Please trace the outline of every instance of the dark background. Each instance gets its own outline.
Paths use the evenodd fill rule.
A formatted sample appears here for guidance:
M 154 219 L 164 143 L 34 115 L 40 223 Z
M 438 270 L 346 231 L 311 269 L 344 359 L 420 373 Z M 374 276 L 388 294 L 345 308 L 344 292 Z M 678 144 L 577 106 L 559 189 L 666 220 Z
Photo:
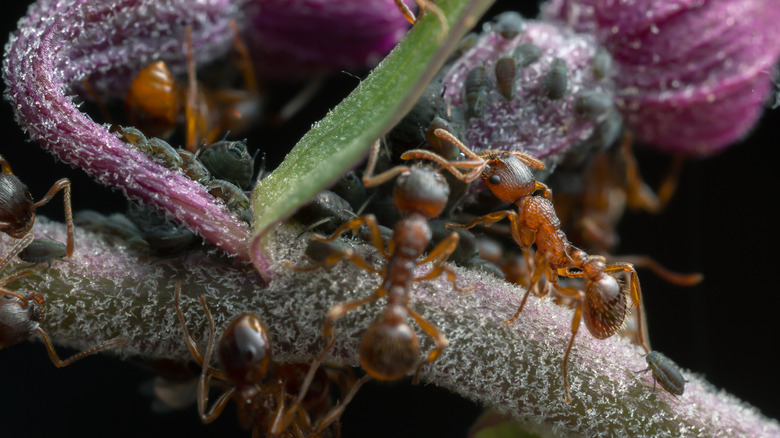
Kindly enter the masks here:
M 778 299 L 772 278 L 780 242 L 774 229 L 778 184 L 776 127 L 780 113 L 769 111 L 749 137 L 712 159 L 687 162 L 675 198 L 661 215 L 627 213 L 620 227 L 621 253 L 648 254 L 679 272 L 704 272 L 705 282 L 693 288 L 676 288 L 647 273 L 640 273 L 653 346 L 683 367 L 705 376 L 710 382 L 747 401 L 772 418 L 780 418 L 780 380 L 776 375 L 776 353 L 780 346 L 777 324 Z M 33 342 L 0 351 L 0 384 L 3 400 L 0 411 L 3 436 L 45 436 L 70 432 L 85 436 L 102 436 L 108 433 L 118 436 L 163 436 L 178 432 L 194 436 L 250 436 L 238 428 L 230 412 L 208 427 L 200 424 L 194 408 L 166 415 L 153 414 L 138 387 L 152 375 L 128 363 L 102 356 L 89 358 L 60 371 L 50 363 L 40 342 Z M 405 382 L 392 385 L 368 385 L 360 392 L 344 417 L 344 436 L 462 436 L 479 413 L 479 408 L 439 388 L 413 387 Z M 73 183 L 73 204 L 76 209 L 93 208 L 107 213 L 125 208 L 120 195 L 94 183 L 82 173 L 56 160 L 28 139 L 14 121 L 10 105 L 0 102 L 0 121 L 4 129 L 0 152 L 9 159 L 16 174 L 28 184 L 35 199 L 40 198 L 57 178 L 68 177 Z M 263 130 L 262 143 L 290 146 L 358 81 L 342 73 L 329 81 L 323 94 L 287 126 Z M 644 174 L 653 186 L 669 166 L 669 157 L 641 149 L 637 155 Z M 11 32 L 27 8 L 20 2 L 6 4 L 2 31 Z M 61 219 L 63 210 L 59 196 L 52 204 L 41 209 L 43 215 Z M 272 104 L 283 101 L 295 88 L 280 85 L 271 96 Z M 511 2 L 499 2 L 494 11 L 505 9 Z M 535 9 L 526 7 L 525 14 L 531 17 Z

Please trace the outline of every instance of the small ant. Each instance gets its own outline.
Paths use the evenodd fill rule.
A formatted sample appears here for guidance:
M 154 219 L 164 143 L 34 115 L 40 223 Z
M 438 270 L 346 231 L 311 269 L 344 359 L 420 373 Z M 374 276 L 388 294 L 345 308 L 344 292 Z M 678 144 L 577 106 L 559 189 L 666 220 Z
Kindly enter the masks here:
M 342 402 L 333 407 L 312 426 L 308 413 L 302 408 L 308 391 L 324 356 L 332 347 L 332 343 L 313 361 L 292 406 L 285 410 L 285 399 L 291 397 L 287 391 L 287 385 L 281 377 L 297 373 L 298 369 L 286 370 L 284 366 L 274 365 L 272 361 L 273 348 L 269 331 L 257 316 L 247 313 L 241 314 L 232 320 L 216 344 L 214 320 L 204 297 L 199 298 L 208 322 L 209 340 L 204 354 L 188 330 L 180 305 L 181 283 L 177 281 L 174 296 L 174 306 L 183 331 L 188 348 L 195 360 L 201 367 L 197 398 L 198 410 L 203 423 L 208 424 L 217 419 L 230 399 L 234 398 L 239 406 L 239 415 L 245 425 L 251 422 L 257 427 L 252 436 L 265 430 L 272 436 L 280 435 L 291 427 L 298 431 L 302 428 L 309 434 L 319 434 L 331 424 L 337 421 L 361 385 L 368 380 L 370 376 L 365 376 L 353 384 Z M 234 387 L 222 394 L 212 406 L 208 409 L 208 390 L 211 377 L 232 383 Z M 214 369 L 209 364 L 215 347 L 220 370 Z M 273 375 L 268 376 L 271 368 L 275 369 Z
M 193 153 L 196 149 L 199 139 L 203 139 L 208 143 L 213 143 L 220 131 L 229 131 L 238 132 L 246 129 L 251 121 L 260 110 L 260 96 L 259 89 L 246 46 L 240 37 L 236 23 L 231 21 L 231 26 L 234 36 L 234 46 L 240 57 L 239 64 L 246 90 L 227 89 L 223 90 L 205 90 L 197 86 L 195 74 L 195 61 L 192 53 L 191 28 L 187 26 L 186 41 L 188 84 L 179 84 L 163 60 L 155 62 L 142 69 L 133 80 L 125 97 L 125 110 L 131 123 L 142 128 L 145 132 L 154 137 L 168 137 L 175 128 L 181 115 L 186 118 L 186 148 Z
M 47 334 L 40 326 L 45 317 L 44 297 L 38 293 L 32 292 L 24 295 L 7 289 L 3 286 L 33 272 L 30 268 L 25 270 L 18 271 L 0 280 L 0 349 L 21 343 L 36 333 L 43 339 L 49 356 L 53 364 L 59 368 L 67 366 L 80 359 L 106 349 L 122 345 L 126 342 L 124 338 L 115 338 L 92 347 L 63 360 L 59 358 Z M 19 240 L 0 264 L 0 270 L 4 269 L 13 257 L 33 241 L 33 237 L 30 233 Z
M 362 340 L 360 350 L 361 366 L 375 379 L 389 381 L 398 379 L 406 375 L 417 365 L 417 374 L 424 364 L 436 361 L 448 344 L 446 337 L 439 330 L 409 307 L 409 292 L 413 282 L 434 279 L 444 273 L 458 291 L 455 272 L 444 263 L 456 248 L 460 237 L 456 232 L 451 233 L 421 259 L 432 237 L 429 221 L 441 213 L 448 199 L 449 188 L 440 171 L 425 167 L 396 166 L 378 175 L 372 175 L 379 155 L 380 142 L 376 141 L 372 147 L 363 181 L 366 188 L 379 185 L 397 176 L 393 195 L 396 207 L 403 216 L 395 225 L 390 243 L 385 248 L 375 216 L 370 214 L 345 222 L 329 237 L 313 236 L 319 240 L 332 242 L 349 229 L 355 232 L 365 225 L 370 229 L 372 243 L 388 263 L 379 271 L 361 257 L 348 249 L 329 256 L 322 262 L 298 270 L 310 270 L 346 259 L 360 268 L 380 275 L 383 281 L 371 296 L 333 306 L 328 313 L 323 329 L 323 335 L 327 342 L 335 338 L 334 322 L 351 311 L 386 296 L 388 300 L 383 314 L 369 327 Z M 427 335 L 434 339 L 436 346 L 423 361 L 419 361 L 420 352 L 419 343 L 413 329 L 407 322 L 410 315 Z M 420 277 L 414 277 L 415 267 L 433 262 L 432 271 Z
M 542 162 L 522 152 L 485 151 L 479 156 L 446 130 L 436 130 L 435 134 L 457 145 L 471 160 L 450 164 L 450 166 L 474 169 L 462 177 L 467 180 L 477 174 L 491 191 L 502 201 L 516 204 L 518 211 L 507 210 L 495 212 L 475 219 L 466 225 L 452 225 L 451 228 L 466 229 L 482 224 L 489 226 L 505 217 L 509 220 L 512 237 L 527 257 L 529 248 L 536 243 L 536 252 L 531 279 L 517 312 L 506 323 L 512 323 L 520 314 L 533 287 L 544 274 L 558 293 L 573 300 L 576 306 L 571 328 L 572 335 L 563 360 L 563 373 L 567 402 L 571 401 L 566 364 L 582 319 L 591 333 L 596 339 L 605 339 L 618 332 L 628 313 L 627 294 L 638 309 L 638 331 L 641 345 L 647 352 L 651 351 L 645 335 L 644 322 L 641 316 L 641 289 L 637 275 L 632 264 L 619 262 L 607 264 L 604 257 L 589 255 L 573 246 L 560 228 L 560 222 L 551 201 L 552 194 L 548 187 L 534 178 L 531 167 L 539 169 L 545 167 Z M 583 278 L 585 283 L 584 291 L 557 284 L 558 275 L 573 278 Z M 441 163 L 447 161 L 432 152 L 419 150 L 407 152 L 406 156 L 429 159 Z M 629 279 L 625 288 L 614 276 L 619 273 L 628 273 Z M 533 196 L 536 191 L 541 191 L 543 196 Z
M 5 158 L 0 155 L 0 206 L 0 231 L 1 231 L 16 239 L 20 238 L 30 233 L 35 222 L 35 210 L 50 201 L 57 192 L 63 190 L 67 236 L 67 243 L 66 252 L 68 259 L 72 256 L 74 249 L 74 234 L 71 203 L 70 181 L 65 178 L 57 180 L 42 199 L 35 203 L 26 185 L 17 177 L 13 173 L 9 164 Z

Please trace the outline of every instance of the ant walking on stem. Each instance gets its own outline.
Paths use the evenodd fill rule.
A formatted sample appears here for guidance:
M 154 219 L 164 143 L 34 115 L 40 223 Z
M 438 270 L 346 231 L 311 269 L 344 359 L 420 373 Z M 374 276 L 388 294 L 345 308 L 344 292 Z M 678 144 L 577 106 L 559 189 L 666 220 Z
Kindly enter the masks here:
M 463 177 L 465 181 L 478 175 L 493 194 L 503 201 L 515 204 L 518 211 L 509 210 L 499 211 L 477 218 L 465 225 L 451 225 L 452 228 L 467 229 L 481 224 L 488 226 L 505 218 L 509 220 L 512 237 L 527 256 L 530 247 L 535 244 L 536 250 L 530 282 L 518 310 L 506 323 L 512 323 L 520 314 L 534 285 L 545 275 L 556 292 L 573 300 L 576 306 L 571 328 L 571 337 L 563 361 L 563 376 L 567 402 L 571 401 L 567 366 L 569 356 L 582 319 L 593 336 L 598 339 L 608 339 L 620 329 L 628 314 L 628 293 L 639 312 L 637 320 L 640 346 L 649 354 L 650 349 L 642 316 L 640 283 L 634 267 L 629 263 L 607 263 L 604 257 L 590 255 L 572 245 L 560 228 L 560 222 L 551 201 L 551 190 L 534 178 L 531 168 L 543 169 L 543 162 L 521 152 L 486 151 L 477 155 L 447 130 L 437 129 L 435 135 L 456 145 L 471 160 L 457 163 L 460 167 L 473 169 Z M 415 150 L 402 155 L 403 160 L 409 157 L 429 159 L 439 163 L 446 163 L 445 159 L 429 151 Z M 585 285 L 582 290 L 557 284 L 558 276 L 585 279 Z M 627 272 L 629 278 L 626 286 L 622 285 L 614 275 Z M 541 191 L 543 196 L 533 196 L 536 191 Z
M 363 180 L 366 187 L 379 185 L 397 176 L 393 196 L 396 207 L 403 217 L 395 226 L 388 247 L 384 245 L 376 218 L 370 214 L 343 223 L 330 237 L 313 236 L 319 241 L 331 242 L 347 231 L 357 232 L 364 225 L 369 228 L 372 243 L 388 263 L 379 271 L 364 259 L 348 249 L 336 251 L 321 262 L 309 267 L 293 267 L 299 270 L 313 270 L 325 265 L 332 265 L 343 259 L 349 260 L 360 268 L 382 276 L 382 282 L 371 296 L 335 305 L 329 311 L 323 329 L 324 340 L 330 343 L 335 336 L 334 322 L 351 311 L 386 296 L 388 300 L 383 314 L 369 327 L 362 340 L 360 348 L 360 362 L 367 373 L 378 380 L 390 381 L 403 377 L 416 367 L 416 377 L 423 365 L 434 362 L 448 345 L 447 339 L 435 326 L 409 307 L 409 293 L 413 283 L 436 278 L 445 274 L 456 290 L 466 292 L 457 286 L 455 272 L 444 262 L 457 247 L 459 236 L 453 232 L 436 245 L 426 256 L 422 257 L 432 237 L 429 220 L 438 216 L 444 208 L 449 195 L 449 187 L 440 171 L 445 168 L 460 175 L 453 164 L 445 161 L 440 169 L 418 166 L 396 166 L 378 175 L 373 175 L 381 143 L 377 140 L 372 147 Z M 419 361 L 420 351 L 419 342 L 412 328 L 407 322 L 409 315 L 437 345 L 424 360 Z M 415 267 L 432 262 L 432 269 L 426 274 L 415 278 Z
M 353 383 L 343 400 L 318 419 L 314 426 L 306 409 L 306 395 L 325 354 L 331 348 L 332 343 L 313 361 L 296 397 L 290 407 L 285 410 L 285 400 L 292 397 L 288 394 L 286 382 L 280 377 L 292 373 L 282 365 L 275 365 L 272 360 L 273 350 L 269 331 L 257 316 L 247 313 L 241 314 L 232 320 L 216 344 L 214 320 L 203 296 L 199 299 L 208 321 L 209 338 L 205 353 L 201 351 L 188 329 L 180 306 L 181 284 L 177 282 L 174 294 L 174 305 L 188 348 L 196 362 L 202 367 L 197 396 L 198 410 L 203 423 L 208 424 L 217 419 L 231 398 L 235 399 L 239 407 L 239 414 L 243 425 L 254 424 L 253 436 L 260 436 L 265 431 L 272 436 L 279 436 L 287 431 L 297 436 L 310 436 L 319 434 L 339 419 L 344 410 L 362 384 L 368 380 L 368 375 Z M 211 377 L 231 383 L 234 387 L 222 394 L 212 406 L 208 409 L 208 391 Z M 215 369 L 208 365 L 215 348 L 220 369 Z M 295 368 L 292 374 L 300 370 Z

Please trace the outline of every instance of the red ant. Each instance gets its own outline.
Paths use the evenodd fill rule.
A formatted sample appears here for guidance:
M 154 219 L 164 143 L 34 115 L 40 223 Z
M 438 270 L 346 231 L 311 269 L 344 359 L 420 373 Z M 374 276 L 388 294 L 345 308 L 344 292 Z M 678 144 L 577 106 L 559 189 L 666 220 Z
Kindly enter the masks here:
M 359 388 L 369 377 L 365 376 L 352 384 L 344 400 L 320 417 L 316 424 L 312 425 L 308 412 L 304 408 L 308 401 L 306 395 L 324 356 L 332 345 L 325 349 L 312 364 L 291 407 L 285 409 L 285 399 L 291 398 L 287 391 L 287 384 L 281 377 L 298 374 L 299 368 L 287 369 L 283 366 L 275 366 L 273 375 L 268 376 L 272 366 L 272 345 L 269 331 L 257 316 L 247 313 L 242 314 L 232 320 L 216 344 L 214 320 L 203 296 L 199 297 L 209 325 L 209 339 L 204 355 L 188 330 L 180 305 L 181 283 L 177 282 L 174 294 L 174 305 L 190 352 L 202 369 L 199 382 L 197 399 L 199 412 L 202 422 L 208 424 L 217 419 L 230 399 L 234 398 L 238 404 L 242 423 L 256 425 L 252 436 L 260 436 L 265 429 L 272 436 L 280 435 L 292 427 L 296 435 L 319 434 L 331 424 L 337 421 Z M 212 407 L 208 408 L 208 389 L 212 377 L 231 383 L 235 386 L 219 397 Z M 208 366 L 215 347 L 220 370 Z M 314 405 L 320 404 L 321 395 L 315 398 Z
M 49 356 L 53 364 L 59 368 L 67 366 L 80 359 L 106 349 L 125 344 L 125 338 L 115 338 L 97 345 L 63 360 L 59 358 L 47 334 L 40 326 L 46 315 L 43 296 L 33 292 L 24 295 L 4 288 L 5 285 L 33 272 L 30 268 L 12 274 L 0 280 L 0 349 L 21 343 L 36 333 L 43 339 Z M 8 255 L 0 264 L 0 270 L 4 269 L 10 261 L 14 257 L 33 241 L 33 234 L 27 234 L 17 242 Z
M 155 62 L 142 69 L 133 80 L 125 98 L 125 107 L 127 115 L 133 125 L 141 127 L 146 134 L 155 137 L 168 137 L 177 125 L 180 116 L 184 115 L 186 119 L 186 148 L 194 153 L 200 140 L 210 143 L 215 141 L 220 131 L 231 131 L 236 133 L 246 129 L 253 118 L 259 112 L 260 102 L 259 89 L 246 46 L 239 36 L 237 25 L 231 22 L 234 38 L 234 46 L 240 57 L 239 66 L 247 90 L 205 90 L 197 86 L 194 59 L 192 53 L 191 28 L 187 26 L 186 35 L 188 85 L 179 84 L 163 60 Z
M 362 367 L 375 379 L 387 381 L 398 379 L 406 375 L 417 365 L 417 374 L 424 364 L 436 361 L 448 344 L 446 337 L 438 329 L 409 307 L 409 292 L 413 282 L 433 279 L 445 273 L 457 291 L 456 276 L 452 268 L 444 264 L 458 244 L 458 235 L 454 232 L 445 238 L 420 260 L 433 235 L 428 221 L 441 213 L 449 197 L 449 188 L 440 171 L 425 167 L 396 166 L 378 175 L 372 175 L 376 164 L 380 145 L 378 140 L 372 147 L 363 181 L 366 188 L 379 185 L 397 176 L 393 196 L 396 207 L 403 216 L 395 225 L 390 242 L 386 250 L 375 216 L 370 214 L 345 222 L 329 237 L 313 236 L 318 240 L 331 242 L 348 230 L 356 232 L 365 225 L 370 229 L 372 244 L 387 261 L 385 267 L 378 271 L 360 256 L 347 249 L 330 255 L 318 264 L 299 270 L 312 270 L 324 265 L 334 264 L 343 259 L 348 259 L 358 267 L 382 276 L 382 283 L 371 296 L 333 306 L 328 313 L 323 329 L 323 337 L 329 341 L 335 338 L 334 322 L 351 311 L 386 296 L 388 300 L 384 312 L 368 329 L 361 342 L 360 359 Z M 410 315 L 427 335 L 434 339 L 436 346 L 419 365 L 420 348 L 417 337 L 407 321 Z M 414 276 L 415 267 L 433 262 L 432 270 L 419 278 Z
M 57 192 L 63 190 L 67 236 L 66 254 L 68 258 L 72 256 L 74 249 L 74 234 L 71 203 L 70 181 L 65 178 L 57 180 L 42 199 L 35 203 L 26 185 L 17 177 L 13 173 L 9 164 L 5 158 L 0 155 L 0 165 L 2 170 L 0 174 L 0 230 L 12 237 L 18 239 L 30 233 L 35 222 L 35 210 L 50 201 Z
M 507 210 L 495 212 L 475 219 L 466 225 L 451 225 L 452 228 L 468 229 L 480 224 L 488 226 L 504 218 L 509 219 L 512 237 L 525 254 L 535 242 L 536 251 L 531 279 L 517 312 L 506 323 L 512 323 L 520 314 L 533 287 L 544 274 L 558 293 L 573 300 L 576 306 L 571 328 L 572 335 L 564 357 L 563 372 L 566 401 L 570 401 L 567 367 L 568 358 L 582 319 L 593 336 L 599 339 L 605 339 L 618 332 L 628 313 L 627 292 L 614 275 L 620 273 L 627 273 L 629 277 L 626 286 L 633 302 L 638 309 L 638 331 L 641 345 L 646 352 L 650 351 L 641 314 L 641 289 L 637 275 L 632 264 L 619 262 L 608 264 L 603 256 L 592 256 L 573 246 L 560 228 L 560 222 L 551 201 L 551 192 L 547 186 L 535 180 L 530 167 L 540 169 L 544 167 L 542 162 L 522 152 L 485 151 L 478 156 L 447 130 L 436 129 L 436 135 L 453 143 L 472 160 L 450 163 L 449 166 L 474 169 L 463 175 L 464 181 L 471 179 L 476 173 L 498 199 L 517 205 L 518 211 Z M 574 278 L 583 278 L 585 282 L 584 290 L 561 286 L 556 282 L 559 275 Z M 428 151 L 414 150 L 402 155 L 402 160 L 408 157 L 425 158 L 444 164 L 446 160 Z M 543 196 L 533 196 L 536 191 L 541 191 Z

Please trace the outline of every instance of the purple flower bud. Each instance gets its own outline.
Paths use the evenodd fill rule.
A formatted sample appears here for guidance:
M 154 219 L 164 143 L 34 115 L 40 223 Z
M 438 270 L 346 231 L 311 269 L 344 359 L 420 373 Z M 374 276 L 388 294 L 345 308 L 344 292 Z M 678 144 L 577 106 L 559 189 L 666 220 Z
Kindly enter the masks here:
M 780 10 L 775 0 L 701 0 L 643 0 L 606 2 L 599 0 L 552 0 L 545 7 L 543 15 L 546 19 L 564 21 L 578 31 L 592 34 L 610 51 L 616 63 L 617 103 L 638 140 L 670 152 L 701 156 L 716 153 L 745 135 L 759 118 L 772 85 L 772 71 L 780 53 Z
M 379 62 L 396 44 L 408 30 L 409 24 L 398 9 L 393 0 L 254 0 L 254 8 L 247 31 L 247 37 L 258 71 L 269 77 L 284 78 L 306 76 L 317 70 L 339 70 L 371 67 Z
M 444 71 L 442 82 L 444 96 L 453 125 L 466 127 L 460 135 L 474 151 L 491 149 L 524 151 L 536 157 L 555 161 L 574 147 L 594 146 L 598 149 L 607 146 L 615 137 L 621 125 L 620 116 L 613 108 L 612 99 L 614 85 L 611 77 L 593 66 L 601 55 L 594 38 L 551 24 L 530 20 L 511 38 L 502 35 L 500 22 L 488 24 L 473 46 Z M 582 108 L 582 96 L 593 96 L 596 100 Z

